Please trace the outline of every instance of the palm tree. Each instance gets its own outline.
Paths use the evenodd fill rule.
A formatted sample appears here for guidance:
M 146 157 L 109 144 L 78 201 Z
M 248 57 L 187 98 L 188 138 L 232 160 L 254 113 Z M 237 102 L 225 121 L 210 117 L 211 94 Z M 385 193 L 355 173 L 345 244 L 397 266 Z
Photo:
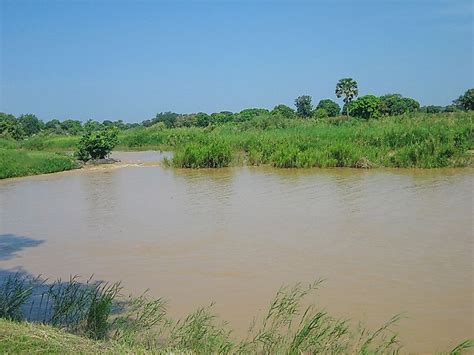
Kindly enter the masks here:
M 338 98 L 344 96 L 343 100 L 345 104 L 346 108 L 346 112 L 347 118 L 349 115 L 349 104 L 353 99 L 354 97 L 358 96 L 358 90 L 357 83 L 354 79 L 350 78 L 343 78 L 337 83 L 335 93 Z

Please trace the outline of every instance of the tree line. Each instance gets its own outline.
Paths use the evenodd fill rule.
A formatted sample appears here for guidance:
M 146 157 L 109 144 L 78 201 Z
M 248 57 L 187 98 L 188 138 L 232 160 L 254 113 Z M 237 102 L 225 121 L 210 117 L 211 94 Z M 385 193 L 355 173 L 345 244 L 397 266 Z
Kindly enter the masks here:
M 125 130 L 138 127 L 147 127 L 158 124 L 167 128 L 180 127 L 204 127 L 232 122 L 246 122 L 257 116 L 268 115 L 287 119 L 304 118 L 322 119 L 342 115 L 365 119 L 371 119 L 380 117 L 401 115 L 412 112 L 436 113 L 447 112 L 454 112 L 460 110 L 474 110 L 474 88 L 469 89 L 450 105 L 446 106 L 428 106 L 420 107 L 419 102 L 412 98 L 405 97 L 400 94 L 388 94 L 380 96 L 370 95 L 358 96 L 358 84 L 353 78 L 343 78 L 336 84 L 335 96 L 342 99 L 344 103 L 342 107 L 336 102 L 330 99 L 321 99 L 315 107 L 312 103 L 312 97 L 308 95 L 302 95 L 295 99 L 295 109 L 281 103 L 271 110 L 259 108 L 248 108 L 236 113 L 228 111 L 223 111 L 210 114 L 202 112 L 187 114 L 181 114 L 173 112 L 161 112 L 151 119 L 145 120 L 140 123 L 126 123 L 121 120 L 114 121 L 108 120 L 101 122 L 90 120 L 84 123 L 78 120 L 69 119 L 62 121 L 55 119 L 45 122 L 39 119 L 33 114 L 27 114 L 16 117 L 10 114 L 0 112 L 0 137 L 6 137 L 18 140 L 39 134 L 78 135 L 113 127 L 119 130 Z

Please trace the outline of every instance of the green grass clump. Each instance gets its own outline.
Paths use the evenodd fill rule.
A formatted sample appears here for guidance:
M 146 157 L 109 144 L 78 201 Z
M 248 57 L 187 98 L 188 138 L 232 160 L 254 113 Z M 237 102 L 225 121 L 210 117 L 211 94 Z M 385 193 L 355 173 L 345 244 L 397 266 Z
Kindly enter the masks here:
M 55 153 L 8 149 L 0 149 L 0 179 L 14 177 L 50 173 L 73 169 L 77 167 L 75 160 L 67 156 Z
M 183 150 L 177 152 L 173 157 L 171 161 L 171 166 L 182 168 L 220 168 L 229 166 L 233 157 L 232 151 L 229 145 L 222 142 L 215 141 L 201 145 L 194 143 L 186 145 Z

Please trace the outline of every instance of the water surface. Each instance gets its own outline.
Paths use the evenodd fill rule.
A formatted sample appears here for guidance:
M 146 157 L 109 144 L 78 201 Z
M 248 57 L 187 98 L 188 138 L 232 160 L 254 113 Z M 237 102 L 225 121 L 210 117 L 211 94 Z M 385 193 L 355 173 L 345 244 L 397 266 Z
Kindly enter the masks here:
M 465 339 L 474 336 L 473 283 L 473 173 L 472 169 L 414 170 L 374 170 L 332 169 L 289 170 L 265 168 L 234 168 L 214 170 L 179 170 L 163 168 L 154 164 L 161 156 L 153 152 L 115 153 L 125 164 L 121 167 L 109 167 L 0 181 L 0 270 L 20 268 L 29 273 L 46 275 L 51 278 L 94 274 L 100 279 L 123 282 L 127 292 L 138 294 L 147 289 L 151 295 L 164 297 L 170 300 L 170 314 L 178 317 L 215 300 L 217 313 L 242 335 L 254 316 L 263 312 L 280 285 L 325 278 L 325 282 L 316 301 L 337 316 L 364 321 L 373 328 L 399 312 L 406 318 L 397 327 L 408 350 L 425 351 L 445 350 Z

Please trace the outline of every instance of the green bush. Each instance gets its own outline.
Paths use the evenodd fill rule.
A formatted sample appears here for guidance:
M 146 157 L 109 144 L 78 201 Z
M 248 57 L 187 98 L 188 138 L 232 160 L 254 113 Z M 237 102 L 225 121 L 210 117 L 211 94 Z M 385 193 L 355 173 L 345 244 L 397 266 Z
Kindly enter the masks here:
M 366 119 L 374 118 L 378 118 L 381 116 L 380 109 L 380 99 L 373 95 L 367 95 L 360 97 L 354 101 L 349 105 L 349 110 L 350 114 L 356 117 Z
M 88 130 L 80 140 L 77 148 L 76 155 L 80 160 L 87 161 L 91 159 L 103 159 L 110 154 L 113 148 L 117 145 L 118 141 L 118 130 L 115 127 L 102 129 L 96 131 Z
M 341 110 L 340 106 L 335 102 L 332 100 L 328 99 L 324 99 L 319 102 L 316 108 L 316 112 L 319 109 L 323 109 L 327 112 L 327 116 L 331 117 L 335 117 L 338 116 Z

